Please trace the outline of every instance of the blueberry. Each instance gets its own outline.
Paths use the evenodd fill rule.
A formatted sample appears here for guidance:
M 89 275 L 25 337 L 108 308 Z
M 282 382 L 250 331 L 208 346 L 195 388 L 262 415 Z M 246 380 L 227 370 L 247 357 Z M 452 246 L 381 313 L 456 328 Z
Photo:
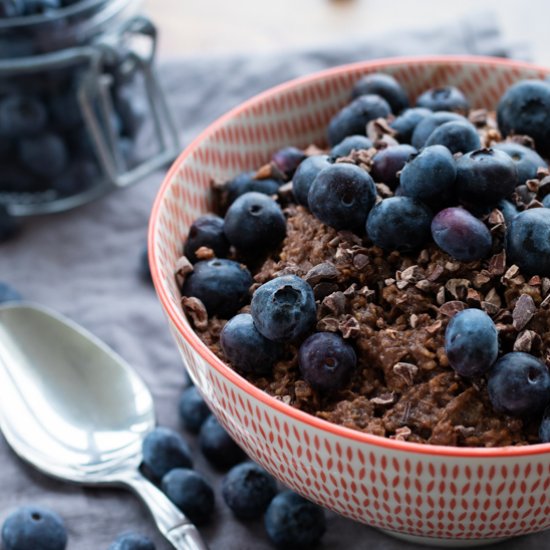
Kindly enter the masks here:
M 250 314 L 239 314 L 228 321 L 221 332 L 220 339 L 220 344 L 226 358 L 233 366 L 246 373 L 262 375 L 270 373 L 274 364 L 280 356 L 281 352 L 280 345 L 264 337 L 256 328 Z
M 447 327 L 445 335 L 445 350 L 451 367 L 460 375 L 466 377 L 479 376 L 488 371 L 496 360 L 498 355 L 498 335 L 496 327 L 491 318 L 483 310 L 471 308 L 457 313 L 451 320 Z
M 365 150 L 373 147 L 372 141 L 364 135 L 351 135 L 346 137 L 339 143 L 333 146 L 330 152 L 331 157 L 334 159 L 347 156 L 354 150 Z
M 57 513 L 45 508 L 31 505 L 21 507 L 10 514 L 5 521 L 2 528 L 2 546 L 4 550 L 65 550 L 67 543 L 67 535 L 63 520 Z
M 285 491 L 278 494 L 271 502 L 265 514 L 265 527 L 270 540 L 279 547 L 291 549 L 316 548 L 326 529 L 326 523 L 324 511 L 320 508 L 292 491 Z
M 398 196 L 385 199 L 376 205 L 369 215 L 366 226 L 367 233 L 372 242 L 383 249 L 390 250 L 408 251 L 423 247 L 430 239 L 430 226 L 433 216 L 431 210 L 421 202 L 413 198 L 404 196 Z
M 17 138 L 37 134 L 41 132 L 45 128 L 48 116 L 46 108 L 42 101 L 37 97 L 29 95 L 9 95 L 0 100 L 0 136 L 12 138 Z
M 462 156 L 456 160 L 457 168 L 456 187 L 459 199 L 464 203 L 485 206 L 496 205 L 499 201 L 512 193 L 516 187 L 517 177 L 517 171 L 513 160 L 505 152 L 489 148 L 474 150 Z
M 320 332 L 312 335 L 303 342 L 299 349 L 298 356 L 299 368 L 303 377 L 312 387 L 321 392 L 327 392 L 338 391 L 346 385 L 357 365 L 357 358 L 353 347 L 349 344 L 338 334 L 327 332 Z
M 435 112 L 422 118 L 414 128 L 411 139 L 411 144 L 418 149 L 420 149 L 424 146 L 426 141 L 437 127 L 445 123 L 453 121 L 466 121 L 465 117 L 459 114 L 445 111 Z
M 286 236 L 286 220 L 280 206 L 271 198 L 261 193 L 255 192 L 248 192 L 236 199 L 231 205 L 226 213 L 224 221 L 224 232 L 229 242 L 239 250 L 249 253 L 261 253 L 279 246 Z
M 356 98 L 363 95 L 370 94 L 378 95 L 385 99 L 390 106 L 393 113 L 398 113 L 410 106 L 406 92 L 396 79 L 390 75 L 382 73 L 371 73 L 360 78 L 353 87 L 352 92 L 352 98 Z
M 25 0 L 25 15 L 36 15 L 45 14 L 58 9 L 61 7 L 60 0 Z
M 203 477 L 193 470 L 182 468 L 176 468 L 167 473 L 162 479 L 161 487 L 163 491 L 168 497 L 189 519 L 193 523 L 198 525 L 206 523 L 212 515 L 214 510 L 214 493 L 211 487 Z
M 184 254 L 190 261 L 194 263 L 198 261 L 195 253 L 201 247 L 207 247 L 211 249 L 217 258 L 224 258 L 228 254 L 230 246 L 224 232 L 224 221 L 221 217 L 211 214 L 206 214 L 196 219 L 192 224 L 189 230 L 188 236 L 184 246 Z
M 108 550 L 155 550 L 155 545 L 149 538 L 141 534 L 129 532 L 122 534 L 109 546 Z
M 497 208 L 501 211 L 504 217 L 506 225 L 509 226 L 512 221 L 518 213 L 516 206 L 507 200 L 503 199 L 497 204 Z M 544 200 L 543 203 L 544 205 Z
M 309 284 L 296 275 L 284 275 L 276 278 L 260 286 L 253 294 L 251 304 L 251 314 L 257 330 L 266 338 L 277 342 L 293 341 L 305 335 L 314 325 L 316 321 L 316 306 L 313 291 Z
M 0 170 L 0 190 L 9 192 L 24 193 L 30 193 L 44 191 L 48 189 L 49 185 L 44 179 L 33 174 L 28 170 L 21 166 L 20 164 L 8 161 L 3 161 Z
M 196 297 L 202 301 L 210 316 L 216 315 L 226 319 L 230 318 L 243 306 L 249 301 L 249 289 L 253 282 L 250 272 L 240 264 L 234 261 L 225 259 L 213 259 L 211 260 L 197 262 L 194 266 L 194 271 L 187 276 L 182 287 L 182 295 Z
M 49 109 L 52 120 L 56 127 L 65 131 L 75 128 L 83 124 L 83 119 L 80 106 L 77 95 L 78 91 L 76 86 L 72 86 L 61 92 L 53 93 L 49 99 Z
M 292 187 L 294 196 L 298 203 L 304 206 L 308 207 L 308 192 L 315 178 L 321 170 L 332 165 L 327 155 L 315 155 L 307 158 L 299 165 L 293 177 Z
M 254 179 L 255 172 L 246 172 L 238 175 L 233 179 L 226 183 L 226 187 L 228 194 L 228 203 L 231 204 L 240 196 L 248 192 L 252 191 L 265 194 L 266 195 L 276 195 L 282 182 L 278 180 L 270 178 L 264 179 Z
M 277 486 L 275 481 L 268 473 L 255 463 L 247 461 L 232 468 L 224 477 L 222 483 L 222 495 L 225 502 L 235 515 L 237 517 L 241 519 L 253 519 L 262 516 L 277 492 Z
M 500 358 L 489 372 L 487 386 L 490 400 L 495 410 L 513 416 L 524 416 L 535 417 L 541 414 L 550 401 L 550 374 L 545 364 L 530 354 L 522 352 L 511 352 Z
M 536 208 L 521 212 L 514 218 L 507 229 L 506 240 L 506 250 L 508 258 L 511 263 L 518 265 L 524 274 L 550 277 L 550 211 L 546 208 Z
M 550 443 L 550 405 L 545 409 L 539 430 L 539 436 L 542 443 Z
M 18 152 L 20 161 L 35 175 L 52 179 L 62 174 L 68 165 L 69 157 L 65 143 L 59 135 L 52 133 L 44 133 L 34 136 L 22 138 L 19 143 Z
M 216 467 L 223 470 L 231 467 L 241 462 L 246 459 L 246 455 L 243 451 L 219 423 L 215 416 L 210 415 L 202 425 L 199 434 L 199 444 L 201 451 L 211 464 Z
M 547 195 L 543 198 L 542 203 L 545 208 L 550 208 L 550 195 Z
M 514 162 L 516 166 L 518 176 L 517 185 L 522 185 L 529 179 L 533 179 L 537 177 L 538 168 L 548 168 L 547 164 L 535 150 L 520 144 L 511 142 L 503 142 L 501 143 L 496 143 L 492 145 L 493 149 L 499 150 L 504 152 L 510 156 Z
M 417 153 L 416 149 L 410 145 L 406 144 L 395 145 L 388 147 L 377 152 L 374 156 L 370 173 L 375 182 L 382 182 L 393 189 L 399 184 L 399 178 L 398 174 L 402 169 L 411 156 Z
M 454 258 L 461 261 L 470 261 L 482 259 L 488 256 L 491 251 L 492 239 L 490 231 L 484 224 L 465 209 L 456 207 L 451 207 L 440 211 L 434 218 L 431 225 L 432 236 L 437 245 L 445 252 Z
M 122 136 L 134 139 L 138 133 L 147 116 L 146 108 L 139 99 L 132 95 L 132 91 L 127 88 L 118 88 L 115 94 L 114 101 L 114 106 L 119 118 L 121 124 L 120 133 Z
M 23 0 L 0 0 L 0 18 L 17 17 L 23 15 L 25 6 L 24 5 Z
M 4 282 L 0 282 L 0 303 L 15 301 L 19 301 L 23 300 L 22 295 L 14 288 L 10 285 Z
M 51 183 L 51 187 L 61 195 L 66 196 L 78 194 L 90 189 L 96 184 L 100 183 L 100 173 L 96 162 L 90 159 L 82 158 L 75 158 L 69 165 L 59 176 L 54 178 Z
M 322 222 L 338 230 L 347 229 L 354 231 L 361 231 L 369 212 L 374 205 L 376 196 L 376 188 L 372 177 L 364 170 L 355 165 L 344 163 L 339 163 L 326 168 L 319 173 L 311 185 L 308 195 L 308 202 L 311 212 Z
M 333 146 L 341 142 L 345 137 L 358 134 L 365 135 L 367 123 L 378 118 L 387 118 L 391 113 L 391 109 L 387 101 L 378 95 L 369 94 L 358 97 L 336 114 L 329 123 L 328 130 L 328 140 L 330 145 Z
M 446 146 L 453 154 L 458 153 L 464 153 L 479 149 L 481 146 L 480 138 L 474 125 L 467 121 L 450 121 L 439 126 L 433 131 L 425 142 L 425 146 L 440 144 Z
M 160 479 L 167 473 L 176 468 L 192 468 L 191 450 L 185 440 L 175 431 L 165 427 L 158 427 L 148 433 L 143 442 L 143 463 L 155 478 Z
M 400 143 L 410 143 L 415 127 L 427 116 L 433 113 L 431 110 L 419 107 L 407 109 L 404 111 L 389 124 L 391 128 L 396 131 L 396 137 Z
M 20 225 L 16 219 L 12 215 L 11 216 L 4 205 L 0 205 L 0 243 L 9 241 L 18 235 L 20 231 Z
M 461 91 L 457 88 L 453 86 L 443 86 L 445 87 L 432 88 L 425 91 L 417 98 L 416 106 L 426 108 L 435 111 L 446 111 L 457 112 L 465 115 L 469 109 L 469 102 Z
M 406 196 L 415 198 L 431 206 L 444 205 L 448 203 L 454 195 L 455 182 L 457 169 L 455 161 L 449 150 L 442 145 L 433 145 L 425 148 L 405 164 L 400 176 L 401 192 Z
M 198 433 L 203 423 L 211 414 L 209 407 L 200 394 L 195 386 L 190 386 L 183 391 L 179 403 L 179 414 L 185 428 L 192 433 Z
M 273 154 L 272 159 L 273 164 L 277 167 L 279 171 L 283 173 L 287 179 L 290 179 L 299 165 L 306 157 L 303 151 L 295 147 L 290 146 L 279 150 Z
M 538 80 L 524 80 L 511 85 L 501 97 L 497 107 L 497 118 L 499 128 L 503 136 L 514 134 L 526 134 L 534 139 L 536 150 L 546 158 L 550 152 L 550 83 Z

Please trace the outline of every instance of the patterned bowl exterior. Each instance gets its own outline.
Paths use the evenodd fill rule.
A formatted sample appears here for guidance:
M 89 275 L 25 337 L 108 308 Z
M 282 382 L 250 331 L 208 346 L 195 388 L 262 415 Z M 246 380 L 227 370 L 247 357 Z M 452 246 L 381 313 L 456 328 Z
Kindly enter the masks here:
M 222 424 L 249 455 L 283 483 L 317 503 L 353 519 L 408 537 L 424 537 L 436 544 L 478 544 L 484 541 L 540 531 L 550 527 L 550 444 L 511 448 L 477 449 L 421 445 L 387 439 L 336 426 L 295 409 L 255 388 L 211 353 L 195 335 L 182 312 L 173 271 L 189 226 L 195 218 L 211 208 L 211 179 L 227 179 L 238 172 L 260 166 L 279 148 L 290 144 L 298 146 L 324 142 L 325 129 L 331 116 L 347 102 L 353 83 L 363 74 L 382 70 L 393 75 L 405 86 L 412 100 L 427 87 L 448 84 L 456 85 L 466 93 L 474 107 L 494 107 L 502 92 L 517 79 L 546 77 L 548 70 L 523 63 L 480 57 L 429 57 L 386 60 L 349 65 L 308 76 L 277 87 L 251 99 L 215 122 L 185 150 L 168 174 L 155 203 L 150 224 L 149 245 L 154 282 L 187 371 Z

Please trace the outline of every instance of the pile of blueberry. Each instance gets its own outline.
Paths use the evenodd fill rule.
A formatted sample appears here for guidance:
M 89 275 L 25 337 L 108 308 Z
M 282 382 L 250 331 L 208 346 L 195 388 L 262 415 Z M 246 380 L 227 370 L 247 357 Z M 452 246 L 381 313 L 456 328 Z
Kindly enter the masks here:
M 50 13 L 65 7 L 68 7 L 83 0 L 0 0 L 0 18 L 12 18 L 16 17 L 40 15 Z
M 282 275 L 259 286 L 243 263 L 253 271 L 270 252 L 275 259 L 285 236 L 285 212 L 279 207 L 288 201 L 289 186 L 295 203 L 307 208 L 321 222 L 339 231 L 350 231 L 383 250 L 407 255 L 434 244 L 455 260 L 475 265 L 504 250 L 509 265 L 516 265 L 525 276 L 550 277 L 550 180 L 546 160 L 550 155 L 550 82 L 528 79 L 514 84 L 500 97 L 495 120 L 485 111 L 471 111 L 468 99 L 454 86 L 430 89 L 419 96 L 413 108 L 400 84 L 388 74 L 371 74 L 360 79 L 353 87 L 351 102 L 332 117 L 326 133 L 330 150 L 285 148 L 275 153 L 267 169 L 241 174 L 225 184 L 226 217 L 202 216 L 192 226 L 183 250 L 187 261 L 181 295 L 198 299 L 204 305 L 207 315 L 229 320 L 222 329 L 219 343 L 226 359 L 241 373 L 266 376 L 291 345 L 296 348 L 300 374 L 314 390 L 327 394 L 344 387 L 358 365 L 354 347 L 336 333 L 316 332 L 317 304 L 311 286 L 297 275 Z M 498 332 L 491 318 L 481 310 L 462 311 L 449 325 L 445 347 L 451 366 L 463 377 L 487 376 L 489 397 L 496 411 L 516 416 L 539 415 L 546 409 L 539 438 L 550 442 L 550 376 L 547 366 L 536 357 L 518 351 L 499 357 Z M 493 234 L 487 219 L 496 208 L 504 219 L 505 237 Z

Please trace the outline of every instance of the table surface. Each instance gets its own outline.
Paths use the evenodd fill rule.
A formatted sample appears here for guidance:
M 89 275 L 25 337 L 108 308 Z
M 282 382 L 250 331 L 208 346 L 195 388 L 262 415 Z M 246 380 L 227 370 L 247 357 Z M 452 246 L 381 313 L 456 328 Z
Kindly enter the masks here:
M 421 27 L 435 27 L 482 9 L 493 13 L 505 39 L 524 43 L 529 47 L 531 60 L 542 65 L 550 65 L 550 50 L 547 46 L 547 24 L 550 14 L 550 4 L 544 0 L 532 0 L 527 4 L 513 0 L 465 0 L 441 3 L 434 0 L 392 0 L 279 0 L 275 2 L 258 2 L 254 0 L 237 0 L 230 2 L 222 0 L 145 0 L 145 7 L 161 31 L 160 56 L 166 59 L 189 54 L 272 51 L 340 42 L 342 40 L 364 39 L 374 34 L 383 34 L 394 31 L 398 39 L 400 30 Z

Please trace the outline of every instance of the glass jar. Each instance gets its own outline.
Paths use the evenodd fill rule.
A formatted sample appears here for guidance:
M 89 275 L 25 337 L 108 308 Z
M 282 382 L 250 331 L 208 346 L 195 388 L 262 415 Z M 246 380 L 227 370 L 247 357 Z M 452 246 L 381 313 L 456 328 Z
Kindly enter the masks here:
M 156 29 L 150 20 L 139 14 L 140 2 L 136 0 L 83 0 L 70 6 L 42 15 L 0 19 L 0 202 L 14 217 L 62 211 L 83 204 L 115 188 L 129 185 L 173 160 L 179 151 L 178 134 L 155 72 Z

